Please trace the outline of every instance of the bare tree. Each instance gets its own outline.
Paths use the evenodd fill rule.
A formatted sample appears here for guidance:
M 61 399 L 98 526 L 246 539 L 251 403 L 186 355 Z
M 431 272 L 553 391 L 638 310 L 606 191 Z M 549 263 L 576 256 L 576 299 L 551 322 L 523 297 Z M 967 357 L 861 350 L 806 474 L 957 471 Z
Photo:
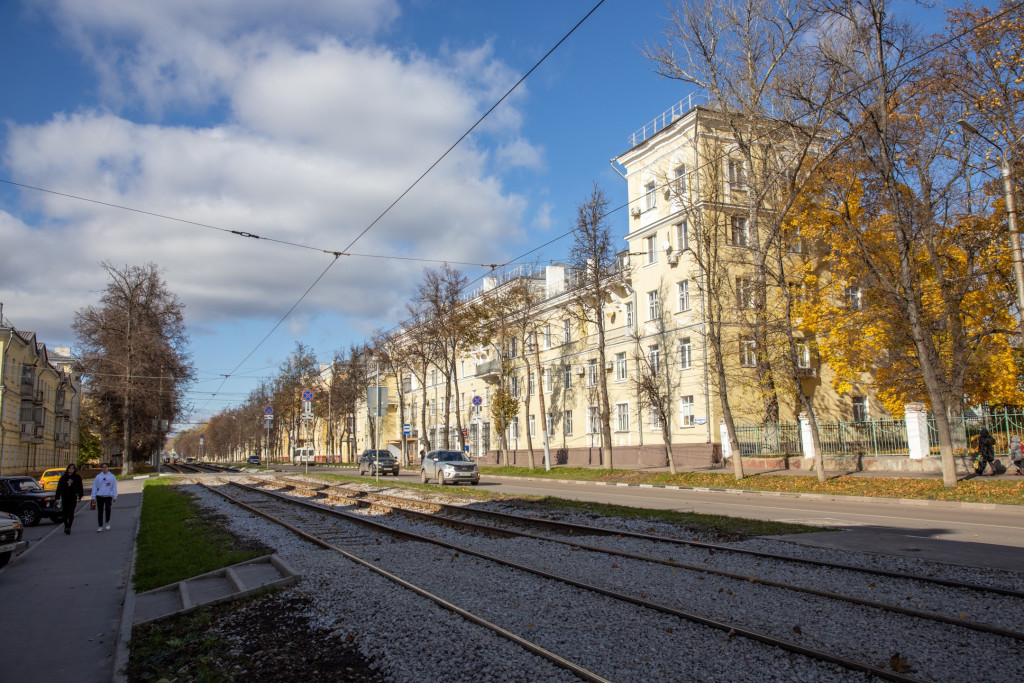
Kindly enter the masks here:
M 675 397 L 675 384 L 670 357 L 670 346 L 672 338 L 665 320 L 665 307 L 661 306 L 654 321 L 657 331 L 646 339 L 658 343 L 649 345 L 646 353 L 639 349 L 636 355 L 637 374 L 633 382 L 640 404 L 640 415 L 645 406 L 657 416 L 663 440 L 666 460 L 672 474 L 677 474 L 672 453 L 672 407 Z M 670 300 L 663 282 L 659 289 L 659 301 L 666 302 Z
M 121 432 L 124 473 L 132 473 L 134 461 L 145 459 L 160 443 L 160 432 L 152 427 L 153 420 L 165 419 L 172 423 L 181 413 L 185 388 L 192 379 L 194 372 L 188 354 L 182 302 L 167 288 L 156 264 L 117 267 L 105 261 L 102 265 L 110 280 L 100 298 L 100 305 L 87 307 L 76 312 L 73 326 L 81 351 L 82 361 L 90 392 L 94 395 L 109 433 Z
M 606 374 L 603 370 L 606 362 L 606 320 L 605 311 L 610 301 L 612 278 L 618 276 L 621 269 L 610 228 L 605 220 L 608 202 L 603 192 L 595 183 L 590 196 L 582 203 L 577 206 L 577 217 L 569 259 L 570 265 L 576 280 L 572 291 L 570 311 L 577 319 L 586 335 L 592 325 L 596 333 L 596 346 L 601 370 L 598 374 L 599 404 L 599 419 L 601 430 L 601 450 L 603 463 L 606 469 L 613 469 L 610 406 Z

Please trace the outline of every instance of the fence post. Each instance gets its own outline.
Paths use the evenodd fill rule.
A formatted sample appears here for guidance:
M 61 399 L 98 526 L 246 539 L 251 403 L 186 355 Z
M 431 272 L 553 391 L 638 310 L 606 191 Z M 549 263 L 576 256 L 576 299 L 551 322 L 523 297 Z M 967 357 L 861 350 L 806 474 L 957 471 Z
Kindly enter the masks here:
M 930 454 L 927 414 L 924 404 L 918 403 L 907 403 L 905 407 L 905 420 L 910 459 L 922 459 Z
M 812 459 L 816 456 L 810 422 L 805 412 L 801 412 L 798 417 L 800 429 L 802 451 L 805 459 Z
M 723 460 L 727 460 L 732 455 L 731 450 L 731 445 L 729 440 L 728 431 L 724 418 L 720 418 L 720 434 Z

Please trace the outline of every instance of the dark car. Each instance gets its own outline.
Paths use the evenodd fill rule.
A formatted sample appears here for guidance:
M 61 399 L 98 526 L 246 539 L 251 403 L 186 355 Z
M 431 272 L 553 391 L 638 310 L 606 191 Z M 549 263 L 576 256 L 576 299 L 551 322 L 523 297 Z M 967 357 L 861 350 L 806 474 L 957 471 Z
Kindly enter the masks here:
M 464 453 L 460 451 L 450 450 L 437 450 L 426 454 L 421 465 L 421 482 L 426 483 L 432 478 L 436 479 L 439 485 L 467 482 L 473 485 L 479 484 L 480 479 L 479 466 Z
M 260 466 L 261 462 L 260 456 L 256 455 L 252 455 L 247 458 L 247 464 L 251 465 Z
M 360 475 L 367 474 L 376 475 L 378 472 L 383 475 L 390 473 L 397 476 L 400 468 L 399 464 L 393 455 L 388 450 L 375 450 L 371 449 L 363 452 L 360 457 L 358 465 Z
M 10 513 L 0 512 L 0 567 L 4 567 L 9 561 L 14 551 L 22 549 L 28 546 L 28 541 L 22 540 L 24 525 L 18 516 Z
M 62 521 L 62 512 L 56 500 L 55 493 L 45 491 L 33 477 L 21 476 L 6 476 L 0 478 L 0 511 L 16 514 L 22 521 L 25 526 L 34 526 L 44 517 L 48 518 L 56 524 Z

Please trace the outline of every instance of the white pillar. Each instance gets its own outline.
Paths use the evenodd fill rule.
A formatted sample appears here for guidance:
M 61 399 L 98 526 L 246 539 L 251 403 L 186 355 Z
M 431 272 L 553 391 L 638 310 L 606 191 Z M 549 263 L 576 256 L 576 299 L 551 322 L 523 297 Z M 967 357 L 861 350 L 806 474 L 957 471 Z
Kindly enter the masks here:
M 723 460 L 731 457 L 731 446 L 727 427 L 724 418 L 720 418 L 720 432 L 722 452 Z
M 910 403 L 905 405 L 905 418 L 910 458 L 917 460 L 924 458 L 930 454 L 928 435 L 927 412 L 923 403 Z
M 816 455 L 810 421 L 805 412 L 801 412 L 798 417 L 800 428 L 803 454 L 805 459 L 813 459 Z

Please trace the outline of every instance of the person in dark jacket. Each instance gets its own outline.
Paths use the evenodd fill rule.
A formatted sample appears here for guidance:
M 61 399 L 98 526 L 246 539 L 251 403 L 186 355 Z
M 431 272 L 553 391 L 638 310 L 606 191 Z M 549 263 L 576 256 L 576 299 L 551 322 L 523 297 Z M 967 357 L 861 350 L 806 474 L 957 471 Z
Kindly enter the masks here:
M 983 475 L 986 468 L 994 459 L 994 448 L 995 440 L 989 433 L 987 429 L 983 428 L 980 432 L 978 439 L 978 458 L 975 470 L 978 475 Z M 994 465 L 992 475 L 996 474 Z
M 75 509 L 84 494 L 82 479 L 78 473 L 76 465 L 70 463 L 58 481 L 56 492 L 56 498 L 60 500 L 62 506 L 65 534 L 70 534 L 74 518 Z

